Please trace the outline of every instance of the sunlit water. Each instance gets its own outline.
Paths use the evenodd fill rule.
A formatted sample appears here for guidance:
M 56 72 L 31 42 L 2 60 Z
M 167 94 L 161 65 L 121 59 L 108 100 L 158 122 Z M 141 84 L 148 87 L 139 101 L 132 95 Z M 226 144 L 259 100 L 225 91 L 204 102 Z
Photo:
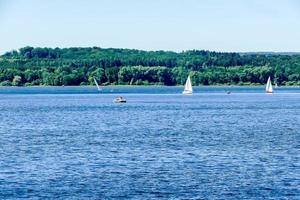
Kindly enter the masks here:
M 0 199 L 19 199 L 23 198 L 42 199 L 253 199 L 300 199 L 300 88 L 281 88 L 273 95 L 263 94 L 263 87 L 245 88 L 200 87 L 195 89 L 196 94 L 188 96 L 181 95 L 182 87 L 118 87 L 104 88 L 101 94 L 92 87 L 82 87 L 14 88 L 0 88 Z M 129 101 L 125 104 L 115 104 L 111 101 L 120 94 Z M 225 91 L 232 91 L 229 96 Z

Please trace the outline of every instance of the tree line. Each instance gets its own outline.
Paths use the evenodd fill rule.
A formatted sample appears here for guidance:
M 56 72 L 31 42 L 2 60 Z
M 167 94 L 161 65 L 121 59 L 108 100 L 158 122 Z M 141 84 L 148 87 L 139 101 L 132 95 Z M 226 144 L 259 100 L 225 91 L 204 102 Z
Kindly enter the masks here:
M 41 48 L 26 47 L 6 53 L 0 57 L 0 85 L 5 86 L 22 86 L 45 85 L 61 86 L 62 85 L 94 85 L 93 77 L 102 85 L 120 85 L 124 84 L 129 85 L 183 85 L 188 75 L 192 76 L 192 81 L 194 85 L 212 85 L 223 84 L 232 85 L 242 85 L 265 84 L 269 75 L 278 85 L 296 85 L 300 84 L 300 55 L 296 54 L 273 54 L 269 53 L 259 54 L 254 53 L 250 54 L 228 53 L 199 50 L 184 51 L 179 53 L 168 51 L 146 51 L 127 49 L 101 48 L 97 47 L 87 48 Z

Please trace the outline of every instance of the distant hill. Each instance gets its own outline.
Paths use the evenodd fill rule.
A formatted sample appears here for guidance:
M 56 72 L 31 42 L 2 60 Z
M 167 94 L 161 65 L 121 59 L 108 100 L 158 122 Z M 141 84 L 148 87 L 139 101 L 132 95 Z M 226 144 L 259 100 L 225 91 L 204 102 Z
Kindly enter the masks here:
M 189 73 L 192 77 L 192 81 L 194 85 L 236 84 L 240 85 L 259 84 L 264 84 L 269 76 L 280 85 L 295 85 L 300 84 L 300 53 L 288 52 L 284 53 L 270 52 L 255 52 L 235 53 L 217 52 L 202 50 L 194 50 L 184 51 L 179 53 L 170 51 L 147 51 L 131 49 L 101 48 L 97 47 L 83 48 L 74 47 L 72 48 L 41 48 L 25 47 L 15 51 L 8 52 L 0 57 L 0 85 L 24 85 L 28 86 L 33 85 L 89 85 L 94 84 L 93 80 L 94 76 L 101 85 L 118 84 L 143 85 L 151 85 L 155 84 L 164 85 L 183 85 Z
M 300 55 L 300 52 L 241 52 L 238 54 L 243 55 L 287 55 L 289 56 Z

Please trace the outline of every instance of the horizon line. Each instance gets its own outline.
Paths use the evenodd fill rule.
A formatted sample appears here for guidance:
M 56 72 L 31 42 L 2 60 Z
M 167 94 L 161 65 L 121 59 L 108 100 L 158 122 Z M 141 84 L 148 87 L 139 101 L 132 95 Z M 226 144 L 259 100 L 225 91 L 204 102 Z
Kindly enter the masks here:
M 57 49 L 55 48 L 61 49 L 80 48 L 90 48 L 109 49 L 116 49 L 131 50 L 135 50 L 149 52 L 157 52 L 161 51 L 168 52 L 180 53 L 188 51 L 204 51 L 222 53 L 229 53 L 248 54 L 300 54 L 300 51 L 279 51 L 269 50 L 249 51 L 222 51 L 218 50 L 200 49 L 201 48 L 197 49 L 195 48 L 178 50 L 164 49 L 143 49 L 123 47 L 110 47 L 90 46 L 70 46 L 60 47 L 58 46 L 54 47 L 44 46 L 45 47 L 39 46 L 35 46 L 28 45 L 21 47 L 0 53 L 0 56 L 2 56 L 6 53 L 8 53 L 14 51 L 18 51 L 18 53 L 20 49 L 26 47 L 38 48 L 42 48 Z

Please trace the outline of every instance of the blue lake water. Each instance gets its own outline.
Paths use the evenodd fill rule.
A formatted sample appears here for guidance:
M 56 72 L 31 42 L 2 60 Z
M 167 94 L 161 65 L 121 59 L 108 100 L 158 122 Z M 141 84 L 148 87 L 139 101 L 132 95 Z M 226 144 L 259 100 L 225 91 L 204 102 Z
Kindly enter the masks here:
M 264 94 L 263 87 L 196 87 L 194 95 L 181 96 L 182 87 L 105 87 L 100 94 L 94 87 L 46 87 L 26 88 L 0 87 L 0 199 L 175 199 L 300 199 L 300 88 L 278 88 L 273 95 Z M 111 101 L 120 94 L 129 101 L 125 104 L 115 104 Z M 232 91 L 229 96 L 225 91 Z

